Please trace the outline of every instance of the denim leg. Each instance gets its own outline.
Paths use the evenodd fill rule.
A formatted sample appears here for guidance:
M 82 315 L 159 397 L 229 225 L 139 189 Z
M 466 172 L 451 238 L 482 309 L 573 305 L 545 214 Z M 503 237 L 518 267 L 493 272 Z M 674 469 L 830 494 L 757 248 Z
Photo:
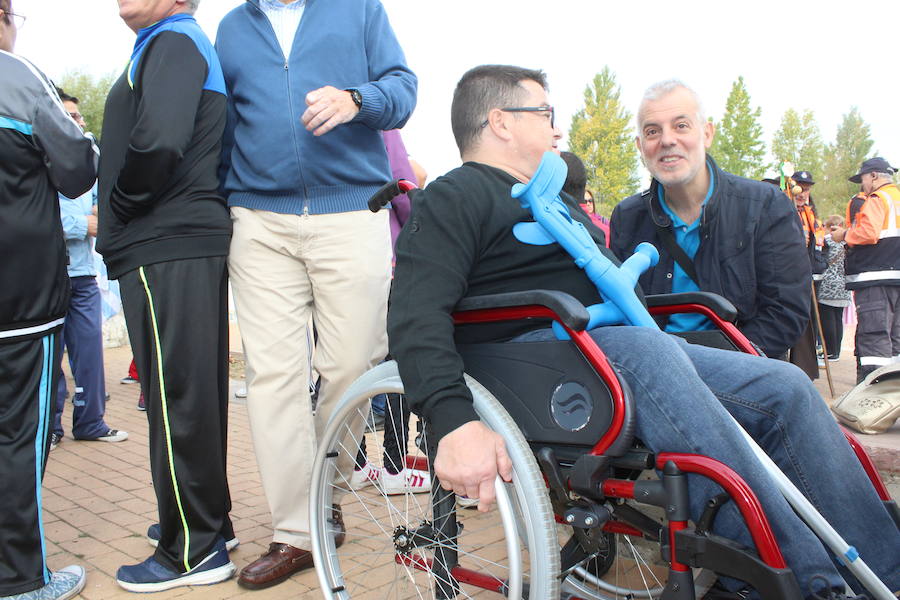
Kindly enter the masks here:
M 706 385 L 692 362 L 693 349 L 674 337 L 655 330 L 631 327 L 604 327 L 593 331 L 592 335 L 634 392 L 637 415 L 637 434 L 652 451 L 702 454 L 723 462 L 736 471 L 754 490 L 766 513 L 786 560 L 806 593 L 811 575 L 823 575 L 835 586 L 840 585 L 840 578 L 823 546 L 793 511 L 778 490 L 775 483 L 755 457 L 723 405 Z M 732 378 L 736 386 L 752 397 L 767 393 L 756 389 L 768 385 L 764 366 L 781 363 L 747 356 L 732 352 L 710 351 L 701 355 L 703 360 L 715 364 L 721 379 Z M 728 503 L 719 513 L 714 528 L 716 533 L 752 548 L 752 540 L 734 503 Z M 722 492 L 718 485 L 703 477 L 691 475 L 689 481 L 692 515 L 697 520 L 707 499 Z M 760 368 L 748 369 L 747 362 L 761 362 Z M 711 370 L 704 364 L 703 374 Z M 773 378 L 770 385 L 778 385 Z
M 72 436 L 77 439 L 93 439 L 105 434 L 109 428 L 104 421 L 106 396 L 102 338 L 102 312 L 100 292 L 94 277 L 71 277 L 72 294 L 67 314 L 64 335 L 75 386 L 73 397 L 73 415 Z
M 787 363 L 735 353 L 728 353 L 680 342 L 704 383 L 845 540 L 859 551 L 863 559 L 892 591 L 900 590 L 900 534 L 819 393 L 800 370 Z

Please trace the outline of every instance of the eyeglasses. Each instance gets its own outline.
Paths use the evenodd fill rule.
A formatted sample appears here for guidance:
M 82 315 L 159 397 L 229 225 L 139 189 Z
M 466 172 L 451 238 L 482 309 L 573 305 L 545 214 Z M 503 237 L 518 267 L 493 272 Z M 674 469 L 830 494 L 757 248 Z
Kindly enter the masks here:
M 72 119 L 76 121 L 78 121 L 82 120 L 83 116 L 80 112 L 70 112 L 69 114 Z
M 504 112 L 510 112 L 515 113 L 519 112 L 546 113 L 550 113 L 550 126 L 555 129 L 555 109 L 551 106 L 538 106 L 536 107 L 508 107 L 498 109 Z M 488 118 L 480 126 L 481 129 L 488 125 Z
M 16 29 L 21 29 L 23 26 L 26 19 L 25 15 L 15 14 L 7 11 L 3 11 L 6 17 L 12 17 L 13 23 Z

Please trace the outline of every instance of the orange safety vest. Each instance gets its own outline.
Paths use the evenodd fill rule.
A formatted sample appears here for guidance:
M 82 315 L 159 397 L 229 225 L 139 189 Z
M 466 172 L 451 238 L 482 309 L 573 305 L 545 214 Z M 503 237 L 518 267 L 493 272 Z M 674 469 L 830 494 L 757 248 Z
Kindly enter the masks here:
M 821 248 L 823 246 L 825 233 L 824 228 L 821 223 L 816 218 L 811 206 L 807 204 L 797 209 L 802 226 L 805 242 L 808 247 L 811 239 L 810 232 L 814 234 L 816 246 Z
M 893 184 L 887 184 L 874 191 L 866 200 L 866 205 L 870 202 L 882 202 L 885 210 L 878 243 L 872 244 L 856 245 L 848 248 L 845 265 L 847 290 L 879 285 L 900 285 L 900 188 Z M 853 219 L 866 210 L 864 204 Z

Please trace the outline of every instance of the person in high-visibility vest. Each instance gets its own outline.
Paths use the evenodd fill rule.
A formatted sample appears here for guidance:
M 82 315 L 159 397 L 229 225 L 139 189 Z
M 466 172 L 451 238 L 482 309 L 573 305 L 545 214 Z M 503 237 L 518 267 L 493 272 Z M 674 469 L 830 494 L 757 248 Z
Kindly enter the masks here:
M 837 242 L 846 241 L 848 248 L 846 263 L 846 288 L 854 291 L 858 321 L 856 337 L 857 381 L 861 381 L 871 372 L 880 367 L 900 360 L 900 190 L 891 178 L 898 171 L 883 158 L 875 157 L 863 162 L 859 172 L 849 180 L 860 185 L 866 199 L 847 229 L 832 227 L 832 239 Z

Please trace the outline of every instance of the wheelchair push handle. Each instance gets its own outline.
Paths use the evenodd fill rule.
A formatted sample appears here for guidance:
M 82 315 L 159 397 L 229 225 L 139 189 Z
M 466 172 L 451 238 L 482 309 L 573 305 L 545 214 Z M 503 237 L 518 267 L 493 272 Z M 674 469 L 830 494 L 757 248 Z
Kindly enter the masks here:
M 368 207 L 371 212 L 376 213 L 390 202 L 394 197 L 418 188 L 415 183 L 404 179 L 397 179 L 387 183 L 377 190 L 368 201 Z

